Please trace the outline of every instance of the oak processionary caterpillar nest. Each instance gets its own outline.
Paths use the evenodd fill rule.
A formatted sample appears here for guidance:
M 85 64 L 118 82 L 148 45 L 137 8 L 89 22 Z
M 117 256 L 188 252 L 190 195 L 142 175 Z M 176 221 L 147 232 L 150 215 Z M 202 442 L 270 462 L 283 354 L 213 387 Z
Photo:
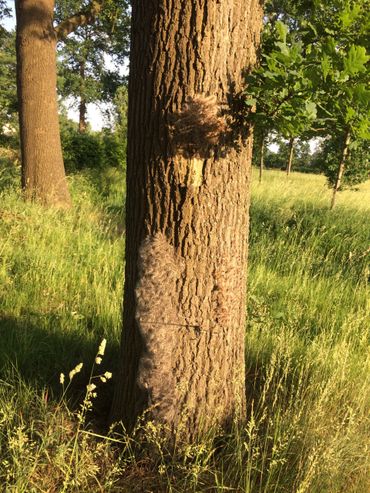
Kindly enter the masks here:
M 181 276 L 184 267 L 182 259 L 177 256 L 174 249 L 164 234 L 158 233 L 144 239 L 139 250 L 138 266 L 139 270 L 139 281 L 135 289 L 136 305 L 136 318 L 145 350 L 141 358 L 138 370 L 138 384 L 147 391 L 148 405 L 151 410 L 150 415 L 154 417 L 158 412 L 165 422 L 172 423 L 176 418 L 176 380 L 177 376 L 173 369 L 176 363 L 177 351 L 179 343 L 178 328 L 184 324 L 178 305 L 176 285 Z M 173 388 L 173 393 L 167 390 Z
M 170 123 L 170 131 L 172 143 L 175 153 L 179 153 L 188 158 L 199 156 L 204 158 L 209 152 L 210 146 L 218 144 L 221 136 L 226 131 L 227 125 L 224 117 L 220 115 L 220 109 L 215 96 L 208 96 L 196 95 L 193 97 L 188 97 L 183 109 L 178 113 L 171 116 Z

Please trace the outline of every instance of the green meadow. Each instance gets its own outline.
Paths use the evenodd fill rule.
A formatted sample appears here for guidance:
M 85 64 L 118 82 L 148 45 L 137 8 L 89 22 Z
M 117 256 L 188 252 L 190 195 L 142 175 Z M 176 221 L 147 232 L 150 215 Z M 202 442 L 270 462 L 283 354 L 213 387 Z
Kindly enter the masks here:
M 118 169 L 108 168 L 103 171 L 84 171 L 68 177 L 75 207 L 68 213 L 22 202 L 16 176 L 0 175 L 0 480 L 5 492 L 154 492 L 327 493 L 367 493 L 370 489 L 370 337 L 369 259 L 370 249 L 370 182 L 339 194 L 336 209 L 329 211 L 330 193 L 322 176 L 294 173 L 288 179 L 282 171 L 266 171 L 261 185 L 254 179 L 252 191 L 246 344 L 247 378 L 247 419 L 243 425 L 237 424 L 226 434 L 216 430 L 190 446 L 168 451 L 158 426 L 141 423 L 130 437 L 122 429 L 106 430 L 105 424 L 113 389 L 119 346 L 124 273 L 124 175 Z M 94 363 L 101 340 L 108 340 L 101 364 Z M 70 372 L 83 362 L 81 372 Z M 60 375 L 66 375 L 63 386 Z

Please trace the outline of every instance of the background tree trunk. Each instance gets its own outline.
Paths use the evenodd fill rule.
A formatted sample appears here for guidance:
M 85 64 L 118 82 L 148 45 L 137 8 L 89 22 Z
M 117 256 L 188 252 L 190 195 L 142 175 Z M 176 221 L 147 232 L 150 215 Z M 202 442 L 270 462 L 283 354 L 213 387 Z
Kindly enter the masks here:
M 293 136 L 289 141 L 289 154 L 288 161 L 287 165 L 286 170 L 287 175 L 289 176 L 291 171 L 292 165 L 293 164 L 294 150 L 295 139 Z
M 85 101 L 82 96 L 80 99 L 79 106 L 79 124 L 78 129 L 79 133 L 85 133 L 87 128 L 87 119 L 86 121 L 87 106 Z
M 86 118 L 87 110 L 87 106 L 85 96 L 85 62 L 81 62 L 80 67 L 80 74 L 81 82 L 80 91 L 79 114 L 79 128 L 78 126 L 79 133 L 85 133 L 87 128 L 87 122 Z
M 336 197 L 337 193 L 340 188 L 342 180 L 349 151 L 349 147 L 351 140 L 350 130 L 346 132 L 341 161 L 339 164 L 336 181 L 333 188 L 333 192 L 330 209 L 334 208 L 336 201 Z
M 37 199 L 46 204 L 55 204 L 66 206 L 70 204 L 70 197 L 67 186 L 63 161 L 60 137 L 58 112 L 56 94 L 56 38 L 53 28 L 54 0 L 16 0 L 17 32 L 16 46 L 17 50 L 17 78 L 22 165 L 22 185 L 28 198 Z
M 189 0 L 146 2 L 137 0 L 132 2 L 132 36 L 129 93 L 125 298 L 120 370 L 112 410 L 112 420 L 122 420 L 130 428 L 145 409 L 150 417 L 180 432 L 193 435 L 216 423 L 226 423 L 237 412 L 243 412 L 245 399 L 244 350 L 249 191 L 252 138 L 248 130 L 239 127 L 233 119 L 234 107 L 243 84 L 242 72 L 255 64 L 262 16 L 261 5 L 257 0 Z M 216 115 L 217 110 L 228 114 L 227 129 Z

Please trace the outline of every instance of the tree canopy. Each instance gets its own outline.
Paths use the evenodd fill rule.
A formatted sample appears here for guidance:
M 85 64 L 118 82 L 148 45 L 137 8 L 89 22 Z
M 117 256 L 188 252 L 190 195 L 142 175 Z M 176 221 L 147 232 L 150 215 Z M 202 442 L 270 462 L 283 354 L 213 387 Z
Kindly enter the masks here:
M 259 134 L 274 131 L 287 138 L 318 135 L 339 143 L 342 151 L 348 146 L 349 154 L 357 149 L 366 147 L 365 141 L 369 139 L 369 103 L 368 40 L 370 17 L 366 1 L 336 0 L 324 3 L 315 0 L 298 2 L 282 1 L 269 1 L 266 6 L 261 62 L 257 70 L 247 76 L 246 104 L 250 107 L 256 106 L 256 111 L 249 115 Z M 357 179 L 365 179 L 368 163 L 363 161 L 363 173 L 356 172 Z M 329 167 L 323 167 L 330 183 L 334 185 Z M 352 173 L 347 165 L 342 182 Z M 353 182 L 353 176 L 348 182 Z
M 120 68 L 128 56 L 129 36 L 129 6 L 127 0 L 106 0 L 93 22 L 78 25 L 72 34 L 65 36 L 62 28 L 58 48 L 59 59 L 58 80 L 59 93 L 65 98 L 71 97 L 75 100 L 80 112 L 80 130 L 84 131 L 86 124 L 86 104 L 94 102 L 112 102 L 117 88 L 122 84 L 124 79 Z M 83 0 L 58 0 L 56 4 L 56 20 L 61 23 L 78 12 L 86 10 L 90 4 Z

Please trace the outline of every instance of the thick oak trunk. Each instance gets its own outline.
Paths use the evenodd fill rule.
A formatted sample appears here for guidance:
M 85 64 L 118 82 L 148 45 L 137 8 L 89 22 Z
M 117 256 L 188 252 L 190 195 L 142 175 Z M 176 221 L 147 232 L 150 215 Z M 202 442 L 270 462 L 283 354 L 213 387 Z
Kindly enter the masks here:
M 17 32 L 17 76 L 22 164 L 22 185 L 28 198 L 36 199 L 46 204 L 57 204 L 63 206 L 69 205 L 70 197 L 67 186 L 63 161 L 60 137 L 56 90 L 56 36 L 53 28 L 54 0 L 16 0 Z
M 122 420 L 130 428 L 140 414 L 146 411 L 150 417 L 169 426 L 170 430 L 193 435 L 214 424 L 225 424 L 235 413 L 244 411 L 244 350 L 249 191 L 252 138 L 247 128 L 240 126 L 234 112 L 243 81 L 242 73 L 255 63 L 262 16 L 260 3 L 254 0 L 161 0 L 154 2 L 137 0 L 132 2 L 132 43 L 129 91 L 125 299 L 120 371 L 112 411 L 112 420 Z
M 330 209 L 333 209 L 335 206 L 337 193 L 340 188 L 348 156 L 349 152 L 349 147 L 351 140 L 351 136 L 349 131 L 346 132 L 341 159 L 338 168 L 336 180 L 335 185 L 334 184 Z

